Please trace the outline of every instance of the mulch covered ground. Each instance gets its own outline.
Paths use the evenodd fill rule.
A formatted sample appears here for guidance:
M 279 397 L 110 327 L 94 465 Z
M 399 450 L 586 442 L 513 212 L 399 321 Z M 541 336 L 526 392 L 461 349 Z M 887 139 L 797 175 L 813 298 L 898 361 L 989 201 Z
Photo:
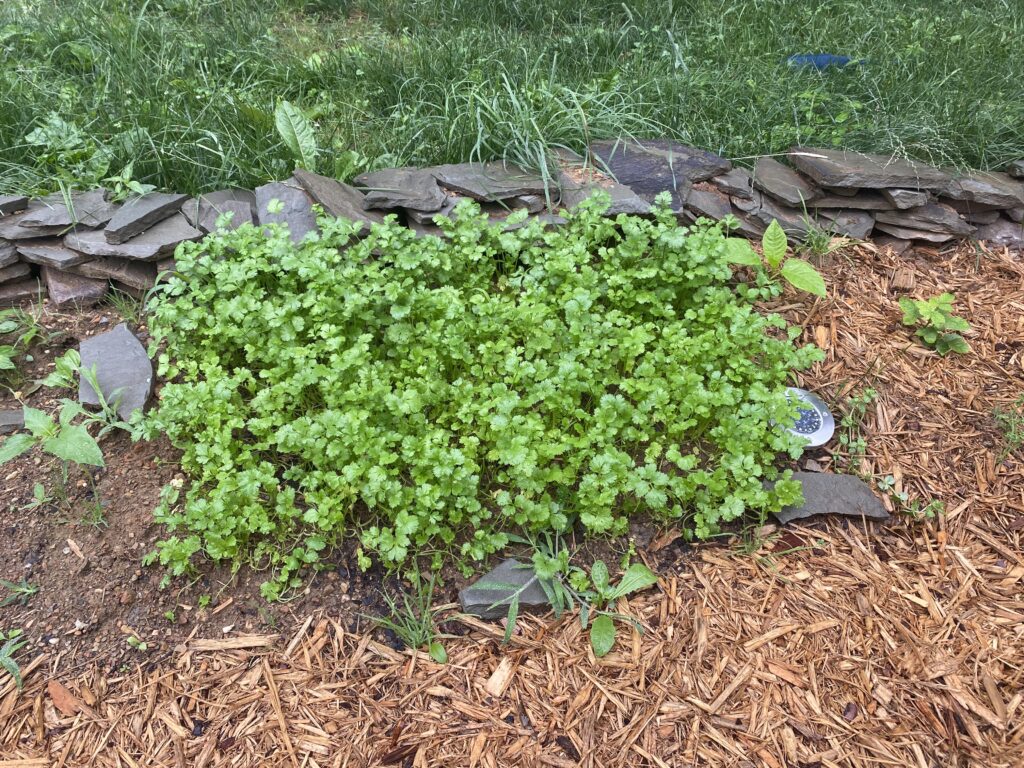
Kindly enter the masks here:
M 501 646 L 501 628 L 463 618 L 469 633 L 447 640 L 449 664 L 437 666 L 424 653 L 395 651 L 319 612 L 275 634 L 185 640 L 170 659 L 145 667 L 74 666 L 57 652 L 23 660 L 27 687 L 0 686 L 0 766 L 577 766 L 1017 766 L 1024 765 L 1024 463 L 1020 454 L 998 461 L 1003 443 L 991 413 L 1024 393 L 1024 262 L 1009 253 L 971 248 L 901 257 L 864 245 L 828 258 L 829 300 L 812 305 L 793 295 L 781 309 L 827 351 L 827 359 L 801 381 L 834 403 L 869 386 L 879 392 L 864 425 L 869 447 L 861 471 L 893 479 L 912 498 L 944 500 L 946 516 L 917 522 L 897 514 L 885 525 L 843 520 L 769 531 L 754 554 L 737 542 L 702 545 L 675 571 L 664 570 L 658 587 L 618 606 L 645 626 L 644 633 L 622 634 L 612 655 L 595 660 L 577 621 L 524 618 L 510 647 Z M 899 322 L 898 296 L 929 297 L 944 290 L 956 293 L 958 311 L 972 323 L 972 354 L 941 359 L 916 344 Z M 827 453 L 813 458 L 828 470 Z M 651 547 L 670 541 L 670 530 Z

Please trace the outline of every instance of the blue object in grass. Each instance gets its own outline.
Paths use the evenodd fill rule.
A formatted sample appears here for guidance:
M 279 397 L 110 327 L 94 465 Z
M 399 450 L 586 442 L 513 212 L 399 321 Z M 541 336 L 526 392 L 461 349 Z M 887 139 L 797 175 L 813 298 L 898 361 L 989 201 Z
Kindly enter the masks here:
M 846 56 L 823 53 L 817 54 L 804 54 L 792 55 L 787 59 L 787 63 L 791 66 L 801 68 L 811 68 L 821 71 L 825 70 L 831 67 L 842 68 L 852 64 L 860 64 L 865 60 L 855 60 L 850 57 Z

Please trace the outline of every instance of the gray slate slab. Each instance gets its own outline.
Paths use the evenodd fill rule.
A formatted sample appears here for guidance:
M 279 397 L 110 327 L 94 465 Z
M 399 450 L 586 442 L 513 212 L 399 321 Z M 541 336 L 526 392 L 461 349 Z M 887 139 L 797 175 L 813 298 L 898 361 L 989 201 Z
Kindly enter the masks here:
M 314 202 L 320 205 L 326 213 L 332 216 L 364 224 L 360 230 L 361 235 L 368 234 L 372 224 L 379 224 L 384 222 L 384 214 L 365 209 L 365 195 L 353 186 L 298 168 L 294 173 L 294 177 Z
M 16 306 L 27 300 L 43 300 L 46 296 L 46 290 L 35 278 L 23 281 L 0 284 L 0 307 L 9 307 Z
M 1000 212 L 996 210 L 962 214 L 962 215 L 967 222 L 975 226 L 993 224 L 1001 218 Z
M 200 239 L 204 234 L 190 225 L 181 213 L 177 213 L 166 218 L 139 235 L 125 242 L 119 243 L 110 243 L 104 231 L 75 232 L 65 237 L 64 242 L 65 246 L 90 256 L 101 256 L 133 259 L 143 261 L 152 261 L 157 260 L 173 252 L 180 243 Z
M 87 192 L 71 193 L 66 201 L 62 196 L 59 200 L 41 201 L 43 206 L 27 214 L 21 221 L 21 226 L 49 231 L 54 227 L 68 228 L 72 226 L 91 228 L 101 227 L 107 224 L 116 213 L 120 206 L 107 200 L 107 189 L 97 189 Z
M 852 475 L 808 472 L 795 472 L 792 477 L 803 486 L 804 503 L 797 507 L 787 507 L 774 515 L 780 523 L 785 524 L 794 520 L 821 515 L 838 515 L 875 520 L 887 520 L 889 515 L 881 501 L 864 481 Z
M 9 283 L 26 278 L 31 274 L 31 268 L 27 263 L 17 262 L 9 267 L 0 268 L 0 284 Z
M 1011 221 L 1002 217 L 997 222 L 979 227 L 975 235 L 975 239 L 1000 246 L 1006 246 L 1013 249 L 1024 249 L 1024 224 Z
M 967 202 L 1010 208 L 1024 205 L 1024 181 L 1016 179 L 1004 173 L 973 171 L 959 177 L 945 188 L 943 193 L 946 197 Z
M 852 196 L 843 196 L 830 193 L 807 203 L 807 208 L 847 209 L 858 210 L 894 210 L 895 206 L 879 193 L 871 190 L 863 190 Z
M 29 201 L 28 197 L 19 195 L 0 195 L 0 215 L 5 216 L 23 210 L 27 207 Z
M 367 210 L 377 209 L 390 210 L 401 208 L 427 212 L 438 211 L 445 202 L 447 195 L 439 186 L 436 179 L 429 171 L 412 168 L 396 168 L 362 174 L 353 179 L 356 185 L 366 190 L 363 206 Z
M 901 255 L 907 251 L 912 245 L 912 240 L 902 239 L 883 234 L 876 233 L 872 239 L 873 243 L 877 246 L 887 248 L 891 250 L 897 255 Z
M 47 208 L 47 202 L 39 200 L 31 200 L 23 211 L 0 217 L 0 240 L 12 241 L 64 234 L 68 227 L 64 226 L 38 227 L 25 227 L 22 223 L 26 217 Z
M 212 232 L 216 230 L 216 224 L 221 215 L 228 213 L 232 214 L 225 229 L 232 231 L 247 223 L 256 223 L 256 198 L 252 191 L 241 189 L 227 189 L 204 194 L 189 200 L 183 205 L 181 212 L 191 226 L 204 232 Z
M 291 241 L 298 244 L 308 233 L 318 231 L 316 216 L 312 208 L 313 202 L 307 193 L 294 181 L 288 182 L 274 182 L 258 187 L 255 191 L 257 202 L 258 220 L 261 225 L 276 224 L 287 225 Z M 282 209 L 276 213 L 270 213 L 269 206 L 274 199 L 280 202 Z
M 546 187 L 544 179 L 539 175 L 511 164 L 499 162 L 469 163 L 442 165 L 424 169 L 432 174 L 443 187 L 481 202 L 493 202 L 521 195 L 544 195 Z
M 107 242 L 114 244 L 123 243 L 146 231 L 158 223 L 178 213 L 184 204 L 189 199 L 187 195 L 167 193 L 152 192 L 128 201 L 120 208 L 107 225 L 104 231 Z
M 956 235 L 966 236 L 974 232 L 974 227 L 965 221 L 953 208 L 940 204 L 928 204 L 923 206 L 900 211 L 880 212 L 876 214 L 876 221 L 883 223 L 908 228 L 950 233 Z
M 890 189 L 894 188 L 938 191 L 943 189 L 952 181 L 948 173 L 924 164 L 888 156 L 822 148 L 796 147 L 788 152 L 788 158 L 795 167 L 818 184 L 839 189 Z
M 756 189 L 751 200 L 744 200 L 740 198 L 732 198 L 733 205 L 748 216 L 757 220 L 765 227 L 769 226 L 773 220 L 777 220 L 787 235 L 801 240 L 807 234 L 809 227 L 813 223 L 803 211 L 780 205 Z
M 876 220 L 875 230 L 899 239 L 910 240 L 922 240 L 935 243 L 944 243 L 957 238 L 956 235 L 946 232 L 941 232 L 904 227 Z
M 1009 164 L 1007 171 L 1010 176 L 1016 178 L 1024 178 L 1024 159 L 1020 159 Z
M 901 210 L 918 207 L 928 204 L 930 200 L 930 195 L 925 191 L 905 189 L 883 189 L 882 194 L 886 200 L 892 204 L 892 207 Z
M 693 187 L 686 192 L 685 207 L 699 217 L 707 217 L 717 222 L 726 216 L 732 214 L 732 206 L 729 196 L 708 184 L 701 183 L 703 188 Z
M 51 266 L 60 269 L 67 269 L 90 260 L 92 257 L 70 249 L 66 247 L 61 239 L 49 239 L 51 240 L 21 241 L 17 247 L 17 251 L 21 256 L 22 260 L 34 264 Z
M 790 207 L 801 208 L 809 202 L 823 196 L 823 192 L 799 173 L 770 157 L 762 157 L 757 160 L 753 173 L 753 186 Z
M 589 146 L 593 163 L 598 169 L 608 172 L 619 183 L 628 186 L 642 198 L 651 203 L 660 192 L 670 192 L 672 199 L 672 210 L 677 212 L 683 210 L 686 191 L 692 183 L 707 180 L 727 172 L 732 168 L 731 162 L 711 152 L 665 140 L 594 141 Z
M 560 205 L 570 211 L 586 200 L 601 192 L 610 197 L 610 203 L 604 215 L 611 217 L 621 214 L 644 215 L 650 213 L 650 203 L 638 196 L 632 189 L 588 168 L 578 167 L 563 168 L 558 177 L 558 185 L 560 189 Z
M 819 225 L 825 229 L 834 233 L 859 240 L 865 240 L 875 227 L 875 217 L 867 211 L 853 210 L 815 209 L 815 214 L 828 221 L 819 221 Z
M 127 420 L 134 411 L 143 409 L 151 394 L 154 376 L 152 364 L 143 346 L 125 324 L 121 323 L 112 330 L 87 339 L 80 344 L 80 355 L 83 368 L 89 369 L 95 366 L 98 386 L 109 404 L 118 399 L 117 411 L 120 419 Z M 79 399 L 83 404 L 100 405 L 97 393 L 83 377 L 80 382 Z
M 1016 222 L 1018 223 L 1024 221 L 1024 206 L 1015 208 L 1008 209 L 1003 212 L 1012 222 Z
M 6 241 L 0 241 L 0 268 L 11 266 L 19 261 L 18 251 L 15 243 Z
M 155 285 L 157 273 L 157 266 L 150 262 L 141 262 L 124 259 L 112 258 L 100 258 L 74 267 L 73 271 L 77 274 L 96 279 L 114 280 L 138 290 L 145 291 Z
M 89 278 L 69 272 L 62 271 L 49 266 L 43 266 L 41 270 L 42 277 L 47 289 L 51 304 L 59 308 L 70 306 L 93 306 L 106 296 L 109 284 L 107 280 Z
M 938 196 L 937 201 L 939 204 L 946 205 L 962 214 L 992 211 L 1000 211 L 1007 210 L 1007 206 L 1003 205 L 995 205 L 955 199 L 943 196 Z
M 744 168 L 736 167 L 711 179 L 711 183 L 730 196 L 745 199 L 751 199 L 753 190 L 752 177 L 750 172 Z
M 491 571 L 469 586 L 459 592 L 459 599 L 463 613 L 476 615 L 486 619 L 498 619 L 506 616 L 512 594 L 522 586 L 529 584 L 519 595 L 519 612 L 534 611 L 545 611 L 550 607 L 547 598 L 534 573 L 532 566 L 525 566 L 512 558 L 503 561 Z
M 24 411 L 20 409 L 0 409 L 0 435 L 11 434 L 24 428 Z

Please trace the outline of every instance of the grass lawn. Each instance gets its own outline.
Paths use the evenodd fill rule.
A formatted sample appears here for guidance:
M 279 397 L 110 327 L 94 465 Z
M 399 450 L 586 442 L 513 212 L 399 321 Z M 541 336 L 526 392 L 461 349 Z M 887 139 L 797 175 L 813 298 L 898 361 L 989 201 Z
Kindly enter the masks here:
M 783 150 L 796 142 L 895 152 L 938 163 L 993 168 L 1024 155 L 1024 4 L 1007 0 L 836 0 L 814 3 L 797 0 L 323 0 L 8 0 L 0 5 L 0 189 L 52 190 L 56 175 L 83 185 L 118 171 L 133 158 L 136 179 L 190 193 L 231 183 L 250 186 L 289 173 L 292 164 L 274 129 L 273 108 L 283 98 L 299 106 L 316 122 L 322 149 L 319 170 L 345 177 L 369 166 L 433 163 L 499 155 L 537 166 L 552 142 L 580 149 L 588 139 L 621 135 L 667 135 L 738 158 Z M 863 65 L 824 74 L 787 67 L 788 54 L 828 51 L 866 60 Z

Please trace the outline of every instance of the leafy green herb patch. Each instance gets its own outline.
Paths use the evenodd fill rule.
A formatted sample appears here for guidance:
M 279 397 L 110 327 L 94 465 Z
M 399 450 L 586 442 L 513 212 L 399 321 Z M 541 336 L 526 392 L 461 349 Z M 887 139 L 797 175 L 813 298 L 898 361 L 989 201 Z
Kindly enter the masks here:
M 270 566 L 274 573 L 263 589 L 269 599 L 298 584 L 298 572 L 341 538 L 358 530 L 364 554 L 395 566 L 418 554 L 480 558 L 504 545 L 508 531 L 564 530 L 578 522 L 589 533 L 622 533 L 630 516 L 642 512 L 683 521 L 701 538 L 745 514 L 761 515 L 800 498 L 799 486 L 774 467 L 779 454 L 799 452 L 800 440 L 773 425 L 796 415 L 783 390 L 791 372 L 817 359 L 817 349 L 795 347 L 781 317 L 760 315 L 752 302 L 779 292 L 760 267 L 758 283 L 734 284 L 728 242 L 719 225 L 701 223 L 689 232 L 662 210 L 653 221 L 633 217 L 603 218 L 596 205 L 585 205 L 563 227 L 547 232 L 535 221 L 511 232 L 488 224 L 472 204 L 462 204 L 456 221 L 442 223 L 448 239 L 422 238 L 392 222 L 356 242 L 352 223 L 324 218 L 322 234 L 294 246 L 283 229 L 247 227 L 180 248 L 177 276 L 154 301 L 152 330 L 167 345 L 160 357 L 161 374 L 171 379 L 146 429 L 165 433 L 185 452 L 181 463 L 193 481 L 184 494 L 169 486 L 156 516 L 173 532 L 153 556 L 179 574 L 199 555 Z

